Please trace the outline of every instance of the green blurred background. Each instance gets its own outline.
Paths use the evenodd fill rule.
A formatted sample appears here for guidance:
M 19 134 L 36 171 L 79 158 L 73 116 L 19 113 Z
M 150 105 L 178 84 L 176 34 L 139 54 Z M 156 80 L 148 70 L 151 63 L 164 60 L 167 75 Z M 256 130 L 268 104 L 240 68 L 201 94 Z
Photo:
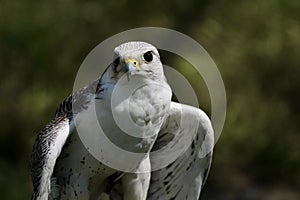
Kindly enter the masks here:
M 76 73 L 85 56 L 100 42 L 115 34 L 128 29 L 146 26 L 154 26 L 174 29 L 190 36 L 198 41 L 207 50 L 218 66 L 225 84 L 228 100 L 227 117 L 223 132 L 215 148 L 215 153 L 210 175 L 201 199 L 228 199 L 249 200 L 253 199 L 284 200 L 300 199 L 300 93 L 300 11 L 300 0 L 262 0 L 242 1 L 234 0 L 194 1 L 172 0 L 132 1 L 73 1 L 69 0 L 59 1 L 0 0 L 0 163 L 0 199 L 30 199 L 32 187 L 30 182 L 29 165 L 30 152 L 36 135 L 52 117 L 57 105 L 71 93 Z M 206 93 L 200 105 L 209 113 L 209 99 Z M 187 73 L 193 80 L 193 73 Z M 204 86 L 199 86 L 199 94 Z M 185 71 L 183 63 L 180 70 Z

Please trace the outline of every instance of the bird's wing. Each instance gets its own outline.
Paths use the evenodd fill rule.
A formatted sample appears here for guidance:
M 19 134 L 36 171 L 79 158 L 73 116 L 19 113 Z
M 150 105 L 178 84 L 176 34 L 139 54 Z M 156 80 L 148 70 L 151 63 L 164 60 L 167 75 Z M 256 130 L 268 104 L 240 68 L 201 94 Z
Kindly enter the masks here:
M 152 170 L 150 186 L 147 199 L 162 199 L 166 200 L 175 199 L 190 199 L 194 200 L 199 198 L 202 187 L 207 177 L 211 163 L 214 140 L 213 130 L 209 119 L 203 111 L 197 108 L 173 102 L 172 101 L 170 111 L 153 147 L 150 156 Z
M 59 156 L 63 146 L 65 143 L 69 135 L 72 131 L 74 127 L 72 120 L 69 116 L 65 115 L 57 117 L 50 121 L 46 126 L 40 133 L 34 145 L 32 154 L 31 167 L 32 179 L 34 187 L 34 192 L 32 198 L 33 200 L 38 199 L 47 199 L 50 192 L 51 184 L 51 178 L 56 161 Z
M 34 144 L 31 161 L 31 173 L 34 190 L 32 197 L 33 200 L 40 199 L 47 199 L 50 193 L 51 187 L 51 177 L 57 160 L 65 143 L 69 136 L 74 130 L 74 116 L 82 110 L 87 108 L 89 104 L 95 97 L 95 92 L 99 90 L 98 85 L 98 79 L 96 81 L 74 93 L 74 94 L 70 96 L 61 103 L 56 112 L 54 117 L 39 134 Z

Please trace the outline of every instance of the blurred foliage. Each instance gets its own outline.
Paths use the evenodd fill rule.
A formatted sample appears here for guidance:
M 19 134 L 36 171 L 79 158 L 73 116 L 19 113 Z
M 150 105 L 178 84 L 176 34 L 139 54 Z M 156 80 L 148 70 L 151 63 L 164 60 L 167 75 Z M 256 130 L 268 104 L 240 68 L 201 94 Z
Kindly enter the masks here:
M 1 78 L 0 91 L 0 193 L 1 199 L 30 199 L 31 188 L 29 166 L 30 153 L 35 136 L 51 118 L 57 105 L 72 91 L 73 82 L 78 68 L 85 57 L 97 44 L 114 34 L 132 28 L 144 26 L 154 26 L 170 28 L 180 31 L 196 39 L 210 54 L 218 66 L 225 83 L 228 100 L 228 109 L 226 123 L 222 134 L 216 146 L 212 169 L 201 199 L 300 199 L 300 150 L 299 146 L 300 132 L 300 93 L 300 55 L 300 0 L 259 0 L 247 1 L 229 0 L 201 1 L 166 0 L 162 2 L 157 0 L 143 2 L 122 0 L 118 1 L 72 1 L 68 0 L 58 1 L 16 1 L 0 0 L 0 74 Z M 201 106 L 209 113 L 209 98 L 205 86 L 196 86 L 199 92 Z M 198 80 L 192 71 L 187 71 L 185 75 L 190 76 L 193 83 Z M 182 61 L 181 72 L 186 70 L 184 62 Z

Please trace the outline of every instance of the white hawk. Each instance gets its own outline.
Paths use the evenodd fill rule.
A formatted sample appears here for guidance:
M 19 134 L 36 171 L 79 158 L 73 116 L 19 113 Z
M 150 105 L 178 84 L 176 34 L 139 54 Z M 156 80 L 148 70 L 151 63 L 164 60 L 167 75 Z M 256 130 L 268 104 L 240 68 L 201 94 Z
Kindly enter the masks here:
M 32 200 L 60 199 L 64 200 L 71 199 L 95 199 L 153 200 L 160 199 L 164 200 L 181 199 L 195 200 L 199 198 L 202 187 L 207 177 L 211 162 L 214 142 L 213 130 L 209 119 L 204 112 L 197 108 L 171 101 L 172 92 L 166 80 L 158 51 L 154 46 L 144 42 L 129 42 L 116 47 L 114 53 L 114 59 L 100 78 L 76 92 L 63 101 L 58 108 L 54 117 L 38 135 L 33 148 L 31 164 L 32 179 L 34 190 Z M 108 161 L 98 160 L 92 155 L 83 143 L 75 126 L 76 122 L 84 119 L 93 104 L 96 109 L 97 117 L 107 137 L 117 146 L 130 152 L 143 153 L 139 160 L 131 160 L 124 155 L 118 155 L 126 164 L 127 170 L 121 170 L 111 167 Z M 113 120 L 116 115 L 130 118 L 141 130 L 136 136 L 124 133 Z M 128 99 L 124 98 L 120 93 L 126 93 L 128 86 L 135 89 Z M 117 94 L 112 95 L 117 86 L 121 88 Z M 167 163 L 174 153 L 176 157 Z M 125 110 L 130 115 L 124 115 Z M 114 107 L 112 102 L 117 102 Z M 161 164 L 160 168 L 156 167 Z

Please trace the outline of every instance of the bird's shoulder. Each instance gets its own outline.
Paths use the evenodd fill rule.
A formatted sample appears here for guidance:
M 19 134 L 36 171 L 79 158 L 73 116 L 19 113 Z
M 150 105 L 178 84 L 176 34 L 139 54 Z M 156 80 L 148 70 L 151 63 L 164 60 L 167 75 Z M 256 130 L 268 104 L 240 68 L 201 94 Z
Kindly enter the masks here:
M 103 91 L 103 87 L 102 89 L 103 84 L 101 84 L 99 78 L 88 85 L 78 90 L 66 98 L 57 108 L 55 114 L 55 118 L 62 116 L 71 117 L 75 114 L 76 114 L 85 109 L 87 109 L 88 105 L 96 98 L 99 98 L 99 94 Z

